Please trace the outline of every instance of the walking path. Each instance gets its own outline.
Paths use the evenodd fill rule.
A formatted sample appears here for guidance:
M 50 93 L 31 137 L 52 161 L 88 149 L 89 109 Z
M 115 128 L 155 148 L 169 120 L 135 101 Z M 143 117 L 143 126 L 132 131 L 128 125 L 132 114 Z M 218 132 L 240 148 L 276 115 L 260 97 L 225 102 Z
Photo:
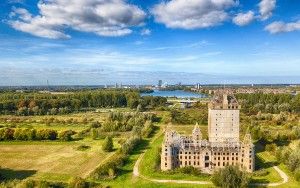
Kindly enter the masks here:
M 161 179 L 154 179 L 146 177 L 140 174 L 139 169 L 139 165 L 142 159 L 143 159 L 144 153 L 142 153 L 139 157 L 134 166 L 133 172 L 133 176 L 142 178 L 149 181 L 153 182 L 162 183 L 168 183 L 187 184 L 196 184 L 201 185 L 208 184 L 212 184 L 212 182 L 208 181 L 198 181 L 180 180 Z M 256 183 L 250 185 L 257 186 L 265 186 L 274 187 L 279 186 L 288 182 L 288 176 L 280 169 L 276 166 L 272 167 L 275 169 L 283 180 L 282 182 L 274 183 Z
M 140 163 L 143 158 L 145 153 L 142 153 L 139 157 L 134 166 L 133 171 L 133 176 L 142 178 L 149 181 L 153 182 L 162 183 L 167 183 L 186 184 L 196 184 L 201 185 L 208 184 L 212 184 L 212 182 L 210 181 L 198 181 L 180 180 L 162 179 L 154 179 L 143 176 L 139 171 L 139 167 Z M 257 186 L 265 186 L 274 187 L 279 186 L 288 182 L 288 177 L 282 170 L 277 167 L 279 166 L 273 166 L 273 167 L 277 172 L 283 180 L 282 182 L 274 183 L 255 183 L 250 185 Z M 154 142 L 163 132 L 159 134 L 150 142 L 150 143 Z

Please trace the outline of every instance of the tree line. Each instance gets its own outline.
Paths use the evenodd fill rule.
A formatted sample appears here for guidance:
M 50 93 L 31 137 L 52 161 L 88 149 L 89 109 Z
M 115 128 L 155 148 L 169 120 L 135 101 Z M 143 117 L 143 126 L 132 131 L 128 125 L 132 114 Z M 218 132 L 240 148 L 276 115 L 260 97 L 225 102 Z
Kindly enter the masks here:
M 249 114 L 255 114 L 260 111 L 266 113 L 273 113 L 288 112 L 292 112 L 299 113 L 300 111 L 300 95 L 284 94 L 271 94 L 256 93 L 252 94 L 236 94 L 236 96 L 239 102 L 242 106 L 242 111 Z
M 64 141 L 69 141 L 73 140 L 72 136 L 77 133 L 75 131 L 69 130 L 61 131 L 59 134 L 56 130 L 50 129 L 28 129 L 15 128 L 17 129 L 9 128 L 1 128 L 0 131 L 0 141 L 9 141 L 13 140 L 26 141 L 30 141 L 39 140 L 37 141 L 44 140 L 56 140 L 58 139 Z
M 140 105 L 140 109 L 153 108 L 166 104 L 166 99 L 162 97 L 144 96 L 145 97 L 140 96 L 139 90 L 114 90 L 102 89 L 100 90 L 96 90 L 71 92 L 62 94 L 40 93 L 35 92 L 27 93 L 22 93 L 10 92 L 0 93 L 0 114 L 32 115 L 43 115 L 48 114 L 52 115 L 61 114 L 68 114 L 68 113 L 96 108 L 109 107 L 123 107 L 136 108 Z

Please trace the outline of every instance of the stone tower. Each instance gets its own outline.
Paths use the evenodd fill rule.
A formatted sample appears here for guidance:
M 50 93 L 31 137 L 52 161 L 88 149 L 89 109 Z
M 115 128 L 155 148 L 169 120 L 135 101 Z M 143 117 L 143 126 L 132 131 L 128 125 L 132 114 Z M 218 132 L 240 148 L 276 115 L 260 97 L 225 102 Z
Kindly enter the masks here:
M 202 140 L 202 134 L 199 126 L 197 122 L 192 132 L 192 137 L 195 143 L 196 142 L 197 143 Z
M 224 90 L 223 92 L 217 92 L 214 96 L 209 105 L 208 118 L 208 134 L 210 142 L 239 142 L 239 111 L 240 107 L 235 97 Z

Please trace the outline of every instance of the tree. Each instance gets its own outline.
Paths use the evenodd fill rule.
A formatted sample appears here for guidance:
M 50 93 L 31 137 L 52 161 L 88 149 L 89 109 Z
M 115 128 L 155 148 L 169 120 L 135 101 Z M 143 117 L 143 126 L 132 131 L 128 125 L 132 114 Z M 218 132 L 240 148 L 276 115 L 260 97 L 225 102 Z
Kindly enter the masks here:
M 300 167 L 300 151 L 298 150 L 294 150 L 289 157 L 288 160 L 287 164 L 288 164 L 289 169 L 293 172 L 298 168 Z
M 226 166 L 226 167 L 215 172 L 212 177 L 212 181 L 215 186 L 225 188 L 243 188 L 248 187 L 250 180 L 250 179 L 247 173 L 243 171 L 239 170 L 240 169 L 236 166 Z
M 288 103 L 282 103 L 284 104 L 280 104 L 278 108 L 280 112 L 285 112 L 290 111 L 290 104 Z
M 154 128 L 154 127 L 151 121 L 146 121 L 146 123 L 145 123 L 143 128 L 142 131 L 142 136 L 148 138 L 152 132 Z
M 102 149 L 107 152 L 109 152 L 113 151 L 113 141 L 112 137 L 108 136 L 107 136 L 104 141 L 102 145 Z

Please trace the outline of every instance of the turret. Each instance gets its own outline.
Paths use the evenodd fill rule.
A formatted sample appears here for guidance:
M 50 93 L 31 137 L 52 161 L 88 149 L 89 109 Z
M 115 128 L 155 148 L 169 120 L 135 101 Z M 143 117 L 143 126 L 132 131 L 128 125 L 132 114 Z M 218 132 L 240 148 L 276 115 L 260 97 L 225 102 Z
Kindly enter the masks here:
M 198 124 L 197 122 L 192 132 L 192 137 L 194 141 L 200 141 L 202 139 L 202 135 L 201 130 Z

